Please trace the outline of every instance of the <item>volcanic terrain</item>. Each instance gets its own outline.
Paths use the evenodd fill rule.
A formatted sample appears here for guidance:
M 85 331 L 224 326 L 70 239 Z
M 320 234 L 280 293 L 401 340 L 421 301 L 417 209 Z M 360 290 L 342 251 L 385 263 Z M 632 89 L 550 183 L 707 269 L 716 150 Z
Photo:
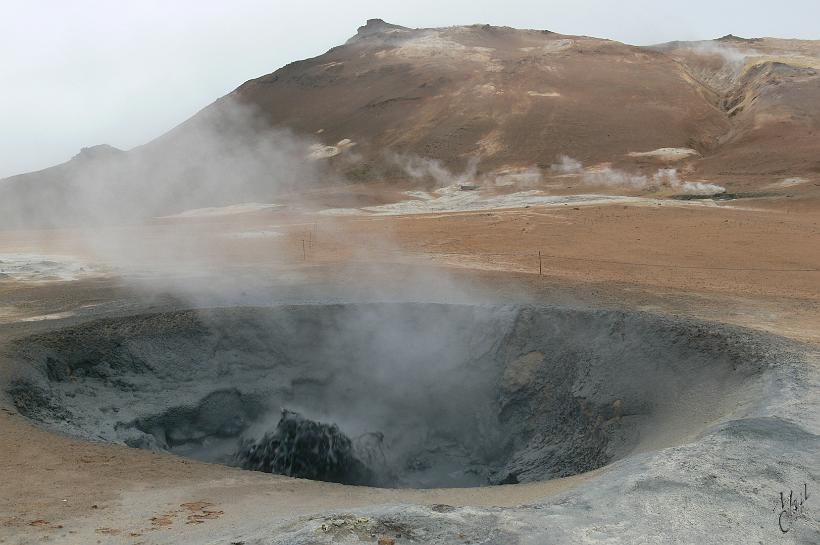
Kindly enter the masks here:
M 820 41 L 733 37 L 641 47 L 590 37 L 481 25 L 413 30 L 373 18 L 343 45 L 247 82 L 157 139 L 127 151 L 103 145 L 85 148 L 65 164 L 0 180 L 0 543 L 600 543 L 818 543 L 820 535 L 815 499 L 820 473 Z M 780 501 L 791 493 L 804 503 L 787 510 Z

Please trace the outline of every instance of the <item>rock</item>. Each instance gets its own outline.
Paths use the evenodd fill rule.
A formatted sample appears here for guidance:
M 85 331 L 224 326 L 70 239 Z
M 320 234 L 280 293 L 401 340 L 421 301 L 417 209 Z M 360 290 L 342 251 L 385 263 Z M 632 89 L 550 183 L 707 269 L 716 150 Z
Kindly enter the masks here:
M 243 441 L 234 457 L 235 464 L 242 468 L 302 478 L 347 484 L 366 485 L 376 483 L 376 475 L 355 455 L 352 441 L 334 424 L 327 424 L 309 420 L 294 412 L 283 409 L 281 419 L 272 433 L 267 433 L 258 441 Z M 334 519 L 333 524 L 338 526 Z
M 368 19 L 366 24 L 358 28 L 356 36 L 352 39 L 358 39 L 374 35 L 393 30 L 406 30 L 408 28 L 388 23 L 380 19 Z

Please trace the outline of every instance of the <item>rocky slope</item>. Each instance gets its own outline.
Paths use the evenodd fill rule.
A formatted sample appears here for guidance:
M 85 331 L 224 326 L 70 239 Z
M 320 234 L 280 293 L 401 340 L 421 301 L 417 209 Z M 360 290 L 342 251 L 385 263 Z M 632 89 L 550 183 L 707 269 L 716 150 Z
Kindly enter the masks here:
M 706 42 L 676 42 L 650 47 L 637 47 L 603 39 L 484 25 L 415 30 L 370 19 L 349 41 L 315 58 L 294 62 L 272 73 L 247 82 L 158 139 L 123 154 L 97 146 L 98 153 L 82 153 L 64 165 L 0 181 L 0 212 L 25 224 L 27 209 L 42 221 L 44 206 L 52 217 L 71 218 L 100 203 L 100 193 L 140 200 L 147 194 L 155 195 L 143 207 L 123 207 L 125 216 L 142 217 L 178 208 L 270 199 L 275 193 L 318 182 L 397 180 L 413 178 L 414 161 L 423 160 L 457 173 L 473 166 L 481 172 L 534 168 L 546 173 L 564 155 L 587 165 L 611 164 L 618 169 L 651 172 L 660 167 L 673 167 L 699 179 L 756 178 L 815 176 L 820 172 L 818 125 L 820 121 L 820 42 L 728 37 Z

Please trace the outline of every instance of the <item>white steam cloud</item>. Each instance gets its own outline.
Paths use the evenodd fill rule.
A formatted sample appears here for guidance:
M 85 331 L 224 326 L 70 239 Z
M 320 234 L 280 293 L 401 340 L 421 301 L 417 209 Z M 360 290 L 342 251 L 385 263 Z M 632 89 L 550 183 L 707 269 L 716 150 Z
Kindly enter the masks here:
M 560 155 L 558 163 L 551 165 L 550 169 L 551 171 L 563 174 L 569 174 L 580 173 L 583 169 L 582 163 L 566 155 Z
M 711 41 L 697 42 L 691 49 L 700 55 L 715 55 L 721 57 L 724 62 L 735 71 L 739 71 L 745 64 L 748 58 L 760 56 L 759 52 L 753 49 L 747 48 L 740 48 L 719 42 Z
M 110 269 L 139 276 L 156 273 L 170 277 L 211 272 L 233 265 L 225 246 L 227 238 L 201 221 L 202 217 L 221 218 L 218 222 L 232 230 L 243 229 L 273 233 L 267 224 L 253 225 L 253 217 L 280 215 L 278 203 L 287 202 L 293 210 L 303 208 L 311 188 L 336 179 L 327 159 L 313 159 L 309 156 L 317 141 L 281 128 L 270 126 L 253 106 L 223 98 L 188 121 L 150 143 L 127 152 L 104 146 L 87 149 L 66 164 L 0 182 L 0 229 L 39 229 L 38 242 L 28 253 L 81 255 Z M 266 246 L 264 259 L 274 262 L 286 254 L 283 242 Z M 59 246 L 70 239 L 70 248 Z
M 0 221 L 3 227 L 86 225 L 133 222 L 152 217 L 177 213 L 190 209 L 248 202 L 269 203 L 282 193 L 330 177 L 324 161 L 310 160 L 309 154 L 316 142 L 296 135 L 289 130 L 268 126 L 252 107 L 229 99 L 222 99 L 187 122 L 150 143 L 127 152 L 104 146 L 85 149 L 68 163 L 36 173 L 11 178 L 0 184 Z
M 460 173 L 453 173 L 438 160 L 420 157 L 415 155 L 390 153 L 387 159 L 400 168 L 406 174 L 413 179 L 417 180 L 432 179 L 438 186 L 442 187 L 454 184 L 464 184 L 476 182 L 479 159 L 474 157 L 469 160 L 465 170 Z
M 535 166 L 520 168 L 509 168 L 482 174 L 477 170 L 481 159 L 475 156 L 469 159 L 464 170 L 457 173 L 448 169 L 438 160 L 420 157 L 415 155 L 390 153 L 387 157 L 389 161 L 400 168 L 406 175 L 415 180 L 432 180 L 437 187 L 446 187 L 455 185 L 498 186 L 516 185 L 522 187 L 532 187 L 543 181 L 543 175 L 540 169 Z
M 558 163 L 551 165 L 551 171 L 566 174 L 578 174 L 583 182 L 590 185 L 631 189 L 638 190 L 655 190 L 665 188 L 673 189 L 688 194 L 713 194 L 725 192 L 725 188 L 716 184 L 684 181 L 680 177 L 676 168 L 663 168 L 650 175 L 636 174 L 613 168 L 609 165 L 594 167 L 584 168 L 581 162 L 566 156 L 561 156 Z

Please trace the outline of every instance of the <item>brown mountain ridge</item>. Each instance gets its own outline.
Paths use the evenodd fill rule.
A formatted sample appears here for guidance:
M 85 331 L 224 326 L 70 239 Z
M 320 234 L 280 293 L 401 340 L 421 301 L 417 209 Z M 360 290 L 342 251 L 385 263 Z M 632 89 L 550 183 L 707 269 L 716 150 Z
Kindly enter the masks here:
M 693 177 L 728 184 L 747 179 L 758 185 L 783 177 L 816 176 L 820 171 L 820 75 L 820 42 L 764 38 L 746 39 L 728 35 L 713 41 L 677 42 L 642 48 L 599 38 L 482 25 L 412 29 L 372 19 L 345 43 L 315 58 L 294 62 L 274 72 L 249 81 L 156 140 L 128 152 L 86 153 L 61 166 L 0 181 L 0 195 L 7 204 L 12 197 L 22 206 L 41 207 L 44 195 L 62 194 L 56 201 L 69 207 L 73 190 L 91 167 L 99 177 L 141 187 L 150 179 L 172 188 L 176 198 L 204 194 L 199 181 L 214 169 L 214 157 L 256 146 L 257 127 L 284 129 L 309 151 L 309 170 L 295 174 L 312 179 L 367 181 L 407 179 L 407 173 L 395 167 L 395 155 L 431 159 L 456 172 L 477 160 L 479 172 L 534 167 L 547 171 L 564 155 L 587 165 L 610 164 L 631 172 L 671 165 Z M 238 191 L 245 200 L 270 198 L 270 185 L 250 184 L 250 189 Z M 241 196 L 229 191 L 214 198 L 192 199 L 188 206 L 235 200 Z M 204 132 L 220 134 L 220 143 L 202 145 Z M 236 116 L 229 111 L 237 103 L 253 113 Z M 263 167 L 250 175 L 262 179 L 272 174 Z M 230 186 L 230 171 L 222 182 Z

